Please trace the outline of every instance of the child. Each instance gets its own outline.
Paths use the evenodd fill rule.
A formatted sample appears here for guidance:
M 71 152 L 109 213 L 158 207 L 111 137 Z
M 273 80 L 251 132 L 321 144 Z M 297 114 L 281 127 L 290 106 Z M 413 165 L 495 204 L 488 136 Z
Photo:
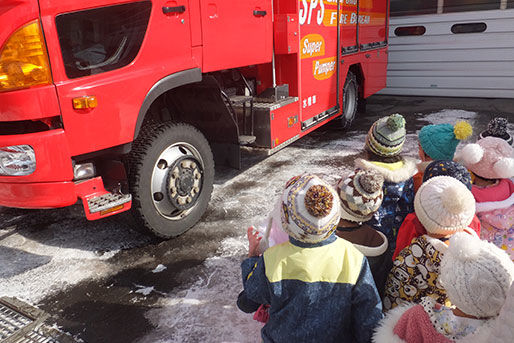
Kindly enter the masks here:
M 337 194 L 329 185 L 313 175 L 304 175 L 292 182 L 282 195 L 281 227 L 289 234 L 289 241 L 266 249 L 263 255 L 248 258 L 242 262 L 242 271 L 244 291 L 247 297 L 256 303 L 269 305 L 269 319 L 261 331 L 263 342 L 326 342 L 345 341 L 366 342 L 370 339 L 372 329 L 382 317 L 380 299 L 376 290 L 366 259 L 351 243 L 337 237 L 334 232 L 339 221 L 340 206 Z
M 414 204 L 417 217 L 428 233 L 415 238 L 410 245 L 403 249 L 393 263 L 393 267 L 386 283 L 385 296 L 383 300 L 384 309 L 388 310 L 406 302 L 419 302 L 424 296 L 430 296 L 444 304 L 446 300 L 446 294 L 444 290 L 436 281 L 442 252 L 446 249 L 445 243 L 452 234 L 467 229 L 473 218 L 475 210 L 475 201 L 471 193 L 464 184 L 449 176 L 437 176 L 423 183 L 416 195 Z M 473 230 L 468 229 L 470 233 L 476 235 Z
M 384 270 L 384 266 L 390 265 L 387 260 L 386 252 L 388 244 L 385 235 L 379 231 L 375 230 L 366 223 L 381 206 L 383 195 L 382 189 L 384 180 L 380 174 L 372 171 L 368 171 L 356 170 L 346 177 L 341 179 L 337 185 L 337 190 L 339 194 L 341 205 L 341 218 L 337 228 L 336 235 L 351 242 L 357 249 L 367 257 L 374 280 L 381 297 L 389 269 Z
M 506 118 L 498 117 L 491 120 L 488 124 L 488 129 L 480 133 L 480 138 L 484 138 L 490 136 L 500 138 L 506 141 L 511 147 L 513 143 L 513 137 L 509 134 L 507 126 L 508 122 Z
M 433 177 L 446 175 L 454 178 L 462 182 L 470 191 L 472 187 L 471 176 L 468 170 L 462 165 L 453 161 L 447 161 L 440 160 L 432 162 L 427 166 L 423 175 L 423 182 L 425 182 Z M 415 212 L 408 214 L 398 232 L 395 251 L 393 255 L 393 260 L 397 257 L 401 250 L 408 246 L 414 238 L 427 233 L 425 229 L 418 219 Z M 472 229 L 480 236 L 481 223 L 475 214 L 469 226 Z
M 457 145 L 458 145 L 460 140 L 464 140 L 471 136 L 472 132 L 472 128 L 470 124 L 464 121 L 460 121 L 453 126 L 449 124 L 428 125 L 423 127 L 418 134 L 419 156 L 422 162 L 418 166 L 418 173 L 414 177 L 414 192 L 417 192 L 422 182 L 424 172 L 427 165 L 434 160 L 453 160 Z
M 413 201 L 414 197 L 412 176 L 417 172 L 415 160 L 402 157 L 400 155 L 405 139 L 405 120 L 400 114 L 394 114 L 388 117 L 381 118 L 372 125 L 366 137 L 365 149 L 369 159 L 356 159 L 356 167 L 365 170 L 374 170 L 383 176 L 385 181 L 383 187 L 384 195 L 381 207 L 368 223 L 373 228 L 385 234 L 388 240 L 388 253 L 391 257 L 396 244 L 397 231 L 407 214 L 413 212 Z
M 373 341 L 378 343 L 387 342 L 445 343 L 454 342 L 512 342 L 511 328 L 505 323 L 499 322 L 499 313 L 508 309 L 501 310 L 505 303 L 514 278 L 514 265 L 505 253 L 492 244 L 463 233 L 456 233 L 450 240 L 449 247 L 442 258 L 440 280 L 446 291 L 451 302 L 455 305 L 454 309 L 435 303 L 431 297 L 424 298 L 421 304 L 408 304 L 391 311 L 381 323 L 373 336 Z
M 470 144 L 464 147 L 458 156 L 475 177 L 472 191 L 477 203 L 477 215 L 482 223 L 481 238 L 493 243 L 508 253 L 514 261 L 514 183 L 509 178 L 514 177 L 514 160 L 513 156 L 514 150 L 506 141 L 500 138 L 490 136 L 479 140 L 476 144 Z

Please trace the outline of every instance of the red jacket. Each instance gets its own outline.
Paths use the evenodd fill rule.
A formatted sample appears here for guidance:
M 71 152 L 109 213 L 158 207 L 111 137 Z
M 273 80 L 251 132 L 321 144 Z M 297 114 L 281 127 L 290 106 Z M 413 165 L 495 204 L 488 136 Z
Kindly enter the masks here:
M 400 252 L 411 243 L 412 239 L 427 233 L 425 229 L 421 223 L 416 216 L 415 212 L 414 212 L 407 215 L 399 229 L 396 242 L 396 248 L 393 255 L 393 260 L 397 257 Z M 480 236 L 481 223 L 480 222 L 476 215 L 474 215 L 473 219 L 469 226 L 472 229 Z

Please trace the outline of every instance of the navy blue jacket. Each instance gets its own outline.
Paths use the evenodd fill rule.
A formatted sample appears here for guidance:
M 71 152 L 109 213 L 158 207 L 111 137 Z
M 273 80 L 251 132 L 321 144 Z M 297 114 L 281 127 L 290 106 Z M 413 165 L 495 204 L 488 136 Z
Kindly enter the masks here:
M 269 320 L 261 331 L 263 342 L 370 342 L 372 331 L 382 316 L 382 305 L 378 294 L 366 258 L 349 242 L 333 235 L 324 241 L 314 244 L 303 243 L 290 238 L 290 241 L 268 248 L 261 257 L 252 257 L 243 261 L 242 268 L 244 291 L 249 299 L 257 303 L 270 305 Z

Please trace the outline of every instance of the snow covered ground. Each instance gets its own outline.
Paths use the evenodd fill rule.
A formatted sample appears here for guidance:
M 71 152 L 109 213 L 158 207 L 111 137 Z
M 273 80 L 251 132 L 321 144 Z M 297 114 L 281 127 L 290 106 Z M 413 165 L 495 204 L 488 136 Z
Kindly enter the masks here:
M 238 311 L 235 301 L 241 288 L 240 263 L 247 253 L 246 228 L 261 221 L 268 213 L 286 181 L 292 176 L 307 172 L 317 174 L 333 184 L 352 168 L 354 158 L 361 153 L 366 132 L 372 122 L 382 115 L 392 113 L 389 107 L 380 103 L 372 107 L 372 116 L 360 119 L 351 132 L 344 133 L 334 126 L 313 133 L 266 159 L 250 157 L 247 162 L 248 167 L 242 172 L 227 171 L 217 172 L 215 187 L 208 211 L 200 223 L 183 235 L 171 241 L 160 242 L 129 229 L 130 223 L 115 217 L 99 222 L 87 222 L 77 207 L 48 211 L 26 211 L 0 208 L 0 296 L 16 296 L 49 311 L 55 310 L 54 320 L 65 329 L 89 342 L 198 342 L 258 342 L 261 325 L 249 315 Z M 453 123 L 460 119 L 468 120 L 474 128 L 484 129 L 492 113 L 486 116 L 476 112 L 454 109 L 420 113 L 414 108 L 407 120 L 412 122 L 404 149 L 406 155 L 417 156 L 416 128 L 429 123 Z M 118 321 L 115 326 L 121 328 L 136 323 L 129 311 L 138 311 L 137 323 L 146 322 L 144 329 L 132 328 L 123 336 L 110 335 L 108 323 Z M 125 323 L 111 316 L 93 318 L 111 304 L 127 310 Z M 79 316 L 86 305 L 91 307 L 92 317 Z M 100 302 L 104 307 L 96 308 Z

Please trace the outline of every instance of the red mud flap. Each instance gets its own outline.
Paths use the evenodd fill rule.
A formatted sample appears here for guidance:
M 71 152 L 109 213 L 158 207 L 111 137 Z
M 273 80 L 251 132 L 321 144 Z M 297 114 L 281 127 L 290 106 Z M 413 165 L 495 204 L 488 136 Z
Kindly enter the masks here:
M 96 220 L 123 212 L 129 210 L 131 207 L 131 194 L 112 193 L 105 190 L 101 177 L 96 177 L 91 179 L 75 183 L 76 191 L 78 196 L 82 201 L 87 220 Z

